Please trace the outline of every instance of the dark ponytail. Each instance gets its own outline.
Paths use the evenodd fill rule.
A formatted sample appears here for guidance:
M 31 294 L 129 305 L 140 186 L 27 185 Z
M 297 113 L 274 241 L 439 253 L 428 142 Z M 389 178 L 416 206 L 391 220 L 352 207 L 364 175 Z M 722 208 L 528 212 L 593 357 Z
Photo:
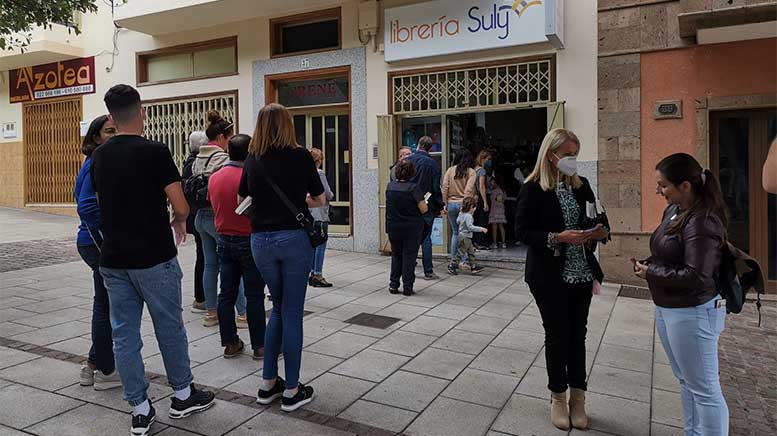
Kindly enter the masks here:
M 728 227 L 728 212 L 718 180 L 710 170 L 702 168 L 696 159 L 687 153 L 677 153 L 664 158 L 655 168 L 673 185 L 678 186 L 686 181 L 690 183 L 695 199 L 694 205 L 689 209 L 681 213 L 676 221 L 668 229 L 668 233 L 676 233 L 680 231 L 687 220 L 693 213 L 698 212 L 716 215 L 721 221 L 725 229 Z
M 206 135 L 211 142 L 216 139 L 220 134 L 226 137 L 232 135 L 234 128 L 234 124 L 223 118 L 218 111 L 210 110 L 207 114 L 207 119 L 209 124 L 206 130 Z

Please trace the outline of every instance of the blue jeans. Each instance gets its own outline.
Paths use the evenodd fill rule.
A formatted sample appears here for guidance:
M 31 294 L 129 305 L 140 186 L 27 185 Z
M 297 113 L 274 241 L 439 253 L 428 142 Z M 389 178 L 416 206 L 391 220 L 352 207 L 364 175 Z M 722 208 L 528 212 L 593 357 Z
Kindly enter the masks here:
M 724 306 L 716 309 L 715 304 L 719 299 L 715 298 L 709 302 L 695 307 L 681 308 L 670 308 L 656 307 L 656 326 L 673 371 L 680 383 L 684 417 L 685 436 L 727 436 L 729 427 L 729 411 L 720 386 L 718 368 L 718 338 L 724 327 L 726 310 Z
M 92 344 L 89 352 L 88 361 L 94 364 L 104 374 L 111 374 L 115 368 L 115 361 L 110 320 L 109 296 L 99 271 L 99 264 L 100 252 L 96 245 L 88 246 L 77 246 L 77 250 L 84 261 L 92 270 L 94 285 L 94 293 L 91 334 Z
M 314 255 L 311 270 L 311 274 L 316 275 L 322 275 L 327 243 L 325 242 L 314 249 Z M 324 230 L 328 233 L 329 222 L 322 222 Z
M 458 241 L 459 225 L 458 227 L 457 219 L 460 213 L 462 204 L 461 202 L 450 201 L 447 205 L 447 214 L 448 218 L 451 228 L 451 241 L 450 246 L 451 258 L 452 262 L 456 256 Z
M 424 227 L 422 237 L 422 259 L 423 269 L 425 274 L 433 274 L 433 252 L 432 245 L 431 236 L 433 225 L 433 221 L 427 224 L 426 219 L 424 222 Z
M 150 268 L 142 269 L 128 269 L 100 268 L 109 295 L 112 326 L 116 360 L 124 390 L 124 398 L 133 407 L 143 403 L 147 398 L 148 381 L 146 380 L 143 359 L 141 355 L 142 343 L 140 329 L 144 302 L 153 321 L 156 337 L 165 367 L 169 383 L 175 391 L 189 387 L 193 379 L 190 367 L 187 336 L 182 317 L 181 294 L 182 271 L 176 257 Z
M 217 252 L 217 234 L 215 226 L 215 213 L 212 208 L 198 209 L 195 221 L 195 227 L 201 238 L 205 265 L 203 276 L 203 285 L 205 296 L 206 310 L 216 310 L 218 306 L 218 289 L 219 267 L 219 258 Z M 246 300 L 243 283 L 241 281 L 236 307 L 239 314 L 246 314 Z
M 254 260 L 269 289 L 273 303 L 273 307 L 265 335 L 265 352 L 263 374 L 264 380 L 274 380 L 278 373 L 278 355 L 282 346 L 284 358 L 287 389 L 296 388 L 299 382 L 299 375 L 303 337 L 303 311 L 310 267 L 313 256 L 313 249 L 304 230 L 289 230 L 285 231 L 252 233 L 251 246 Z
M 247 318 L 249 333 L 252 349 L 256 350 L 264 347 L 265 323 L 264 294 L 265 284 L 252 258 L 250 236 L 240 236 L 218 235 L 218 253 L 221 271 L 221 291 L 218 298 L 218 308 L 219 328 L 222 346 L 238 343 L 239 339 L 235 322 L 235 305 L 238 298 L 241 280 L 245 283 L 245 297 L 247 301 Z

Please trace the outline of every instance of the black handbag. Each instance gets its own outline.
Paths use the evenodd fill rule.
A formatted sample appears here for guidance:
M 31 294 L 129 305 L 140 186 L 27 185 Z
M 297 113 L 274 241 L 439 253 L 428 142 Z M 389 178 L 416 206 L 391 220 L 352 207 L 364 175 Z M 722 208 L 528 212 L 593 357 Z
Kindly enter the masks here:
M 271 187 L 295 218 L 307 235 L 313 248 L 317 247 L 325 243 L 328 239 L 328 235 L 323 225 L 318 225 L 310 220 L 302 213 L 297 209 L 284 193 L 270 177 L 263 165 L 261 160 L 257 157 L 257 161 L 263 172 L 266 180 Z

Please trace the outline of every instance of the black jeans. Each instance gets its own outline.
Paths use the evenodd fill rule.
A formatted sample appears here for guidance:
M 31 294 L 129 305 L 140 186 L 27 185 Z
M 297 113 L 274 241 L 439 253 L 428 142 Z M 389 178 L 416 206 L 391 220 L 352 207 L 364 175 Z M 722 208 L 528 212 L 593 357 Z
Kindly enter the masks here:
M 222 346 L 239 342 L 235 320 L 235 306 L 238 296 L 241 279 L 243 279 L 246 299 L 248 327 L 252 349 L 256 350 L 264 347 L 265 325 L 264 293 L 265 283 L 255 264 L 251 249 L 251 240 L 249 236 L 231 236 L 219 234 L 217 240 L 217 251 L 219 259 L 221 281 L 220 292 L 218 296 L 218 312 L 219 328 Z
M 92 343 L 87 360 L 94 364 L 98 370 L 107 375 L 113 372 L 115 368 L 115 359 L 113 350 L 112 329 L 110 320 L 109 297 L 101 275 L 99 271 L 100 250 L 94 244 L 89 246 L 77 246 L 78 251 L 83 260 L 92 270 L 94 285 L 94 294 L 91 333 Z
M 563 284 L 561 288 L 549 287 L 531 287 L 531 292 L 540 311 L 545 332 L 545 350 L 547 370 L 549 382 L 548 389 L 556 393 L 563 393 L 569 387 L 587 390 L 586 377 L 586 357 L 585 344 L 587 329 L 587 320 L 592 297 L 592 282 L 584 284 Z
M 201 237 L 195 229 L 192 234 L 194 235 L 196 246 L 196 257 L 194 273 L 194 297 L 196 302 L 201 303 L 205 303 L 205 297 L 203 284 L 204 266 L 204 256 Z
M 402 278 L 403 286 L 403 290 L 412 291 L 415 279 L 415 269 L 417 256 L 420 245 L 423 232 L 420 227 L 418 231 L 407 233 L 390 233 L 389 238 L 392 249 L 392 259 L 389 285 L 391 289 L 399 289 L 400 276 Z

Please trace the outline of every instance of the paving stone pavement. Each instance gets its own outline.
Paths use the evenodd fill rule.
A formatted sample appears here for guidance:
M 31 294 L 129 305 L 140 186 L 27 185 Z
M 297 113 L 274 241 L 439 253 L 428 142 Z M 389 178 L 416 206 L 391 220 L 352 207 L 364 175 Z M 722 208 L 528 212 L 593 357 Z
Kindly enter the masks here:
M 327 254 L 325 275 L 336 287 L 308 290 L 306 309 L 302 378 L 317 390 L 313 403 L 292 414 L 282 414 L 276 405 L 268 409 L 253 402 L 263 364 L 245 356 L 223 360 L 217 327 L 203 328 L 200 315 L 184 310 L 195 382 L 218 389 L 218 405 L 204 414 L 180 421 L 159 418 L 152 432 L 162 436 L 201 435 L 442 435 L 537 436 L 587 433 L 556 431 L 550 424 L 540 315 L 519 272 L 491 269 L 478 276 L 461 275 L 430 282 L 418 280 L 415 297 L 394 296 L 385 291 L 390 259 L 385 257 L 332 251 Z M 88 350 L 92 287 L 88 268 L 79 261 L 0 273 L 0 435 L 126 435 L 129 409 L 118 390 L 99 392 L 78 385 L 79 362 Z M 606 285 L 592 303 L 588 339 L 590 436 L 681 435 L 682 416 L 679 391 L 654 330 L 653 307 L 651 301 L 618 297 L 618 286 Z M 732 411 L 732 435 L 769 434 L 775 423 L 775 349 L 775 307 L 766 307 L 764 329 L 752 327 L 752 312 L 729 318 L 721 343 L 721 376 Z M 170 392 L 165 385 L 164 369 L 148 314 L 143 324 L 143 354 L 151 380 L 150 395 L 163 412 Z M 185 305 L 192 301 L 194 245 L 187 243 L 180 250 Z M 383 330 L 344 323 L 359 312 L 397 317 L 400 321 Z M 52 232 L 54 239 L 67 234 Z

